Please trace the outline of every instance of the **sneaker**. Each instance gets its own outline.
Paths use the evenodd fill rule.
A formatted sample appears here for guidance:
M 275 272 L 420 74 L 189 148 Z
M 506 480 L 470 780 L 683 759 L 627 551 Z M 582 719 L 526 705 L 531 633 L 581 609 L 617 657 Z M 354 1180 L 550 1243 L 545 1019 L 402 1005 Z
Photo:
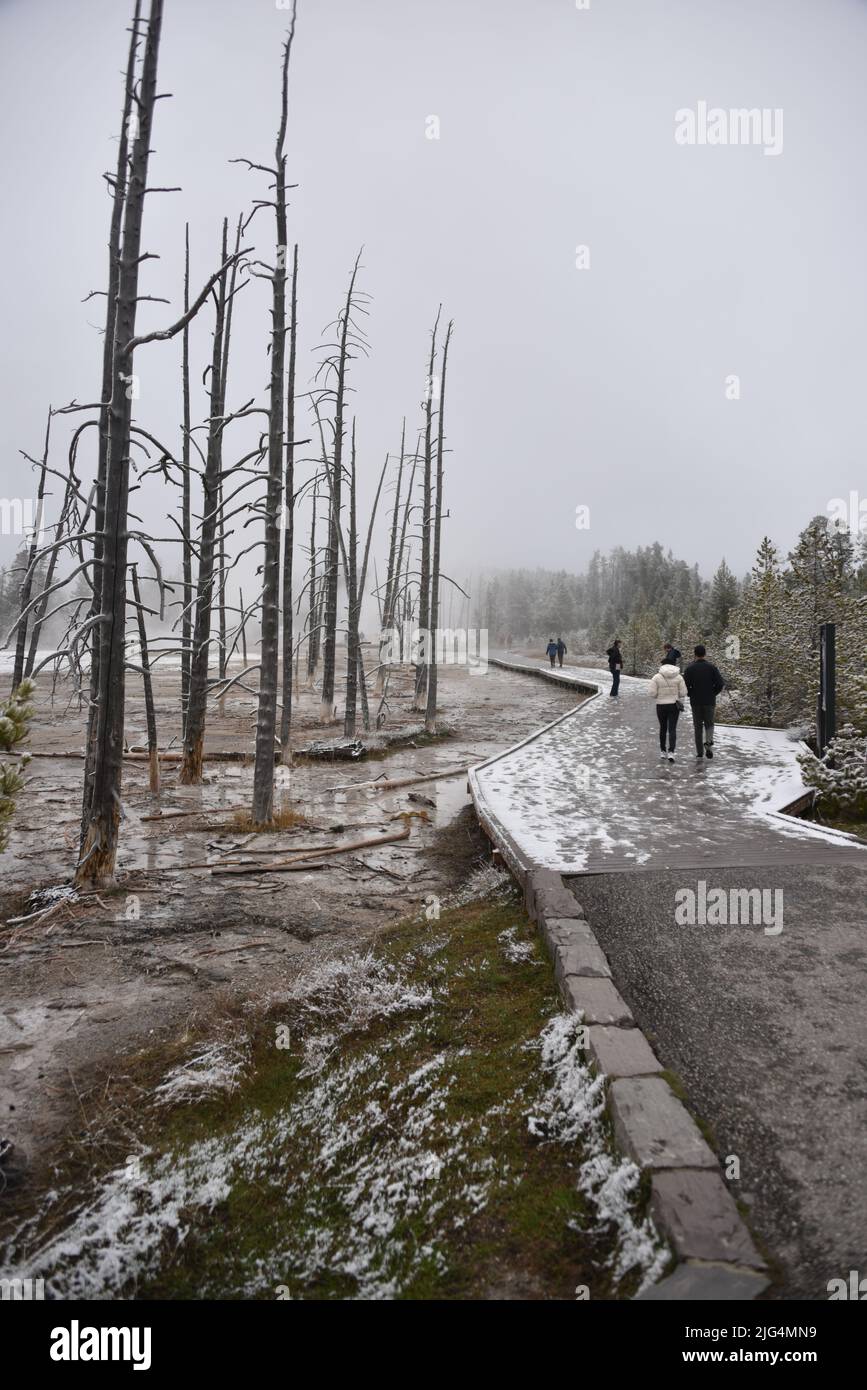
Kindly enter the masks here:
M 675 763 L 675 756 L 674 752 L 669 752 L 668 759 L 669 763 Z
M 695 756 L 697 760 L 702 760 L 704 756 L 704 755 L 703 751 L 697 751 Z
M 659 755 L 660 759 L 661 760 L 665 760 L 667 755 L 666 754 L 664 750 L 662 750 Z
M 707 759 L 712 759 L 714 755 L 713 754 L 713 749 L 712 745 L 708 744 L 705 750 Z

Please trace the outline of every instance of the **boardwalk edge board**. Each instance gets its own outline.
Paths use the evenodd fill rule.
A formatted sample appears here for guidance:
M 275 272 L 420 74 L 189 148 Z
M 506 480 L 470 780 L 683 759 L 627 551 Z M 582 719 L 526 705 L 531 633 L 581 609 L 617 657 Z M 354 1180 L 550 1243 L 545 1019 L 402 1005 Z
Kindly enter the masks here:
M 606 1078 L 607 1107 L 618 1146 L 651 1179 L 651 1212 L 656 1225 L 668 1243 L 677 1264 L 662 1280 L 635 1297 L 639 1300 L 701 1301 L 740 1301 L 756 1299 L 769 1286 L 766 1265 L 724 1181 L 719 1163 L 688 1111 L 662 1076 L 663 1068 L 612 981 L 609 963 L 580 905 L 559 872 L 529 864 L 513 840 L 486 811 L 473 768 L 468 784 L 479 822 L 522 889 L 525 908 L 546 943 L 565 1008 L 580 1015 L 588 1030 L 588 1051 L 593 1067 Z M 539 675 L 571 687 L 577 684 L 540 670 L 495 660 L 497 666 Z

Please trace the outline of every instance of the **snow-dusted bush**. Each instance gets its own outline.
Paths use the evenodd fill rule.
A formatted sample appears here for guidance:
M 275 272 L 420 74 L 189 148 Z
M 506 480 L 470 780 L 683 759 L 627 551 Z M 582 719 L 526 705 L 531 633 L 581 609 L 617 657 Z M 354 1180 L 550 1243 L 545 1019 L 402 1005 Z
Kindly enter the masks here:
M 829 744 L 824 757 L 820 760 L 810 753 L 798 755 L 805 783 L 816 790 L 817 801 L 821 809 L 831 814 L 853 819 L 867 819 L 867 736 L 859 734 L 854 725 L 846 724 Z

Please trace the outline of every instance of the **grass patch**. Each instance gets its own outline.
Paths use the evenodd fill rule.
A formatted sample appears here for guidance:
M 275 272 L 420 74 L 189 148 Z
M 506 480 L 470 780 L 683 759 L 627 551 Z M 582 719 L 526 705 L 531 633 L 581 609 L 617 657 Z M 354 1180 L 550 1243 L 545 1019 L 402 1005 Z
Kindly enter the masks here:
M 231 1051 L 229 1071 L 243 1055 L 244 1077 L 219 1091 L 223 1054 L 213 1050 L 192 1069 L 175 1049 L 168 1094 L 185 1094 L 186 1103 L 145 1112 L 136 1135 L 147 1151 L 102 1175 L 60 1238 L 30 1258 L 34 1270 L 42 1260 L 60 1295 L 166 1298 L 420 1299 L 573 1298 L 579 1284 L 595 1299 L 631 1296 L 649 1265 L 660 1271 L 665 1257 L 645 1219 L 647 1193 L 634 1168 L 612 1154 L 602 1109 L 602 1089 L 574 1052 L 575 1020 L 563 1016 L 547 959 L 516 898 L 501 893 L 443 911 L 437 921 L 403 923 L 381 935 L 375 950 L 321 961 L 246 1027 L 243 1052 Z M 217 1092 L 195 1100 L 202 1070 Z M 39 1248 L 38 1225 L 24 1243 Z M 56 1226 L 57 1210 L 42 1219 Z M 154 1074 L 154 1057 L 141 1063 Z
M 819 815 L 815 812 L 804 818 L 812 820 L 816 824 L 852 834 L 867 842 L 867 821 L 861 820 L 850 820 Z

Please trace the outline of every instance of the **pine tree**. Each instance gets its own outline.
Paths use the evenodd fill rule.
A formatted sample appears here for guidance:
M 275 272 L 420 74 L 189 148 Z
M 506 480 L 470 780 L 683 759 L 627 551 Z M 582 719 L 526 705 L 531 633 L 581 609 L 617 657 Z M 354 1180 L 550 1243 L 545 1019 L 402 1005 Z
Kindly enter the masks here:
M 703 621 L 708 634 L 719 640 L 727 633 L 731 611 L 736 607 L 740 596 L 738 581 L 723 558 L 713 578 Z
M 747 700 L 741 712 L 750 723 L 775 727 L 784 726 L 804 716 L 807 684 L 807 655 L 799 650 L 795 642 L 796 628 L 793 600 L 783 578 L 777 549 L 766 536 L 759 547 L 748 591 L 740 607 L 730 615 L 730 628 L 739 641 L 739 655 L 733 679 L 740 696 Z

